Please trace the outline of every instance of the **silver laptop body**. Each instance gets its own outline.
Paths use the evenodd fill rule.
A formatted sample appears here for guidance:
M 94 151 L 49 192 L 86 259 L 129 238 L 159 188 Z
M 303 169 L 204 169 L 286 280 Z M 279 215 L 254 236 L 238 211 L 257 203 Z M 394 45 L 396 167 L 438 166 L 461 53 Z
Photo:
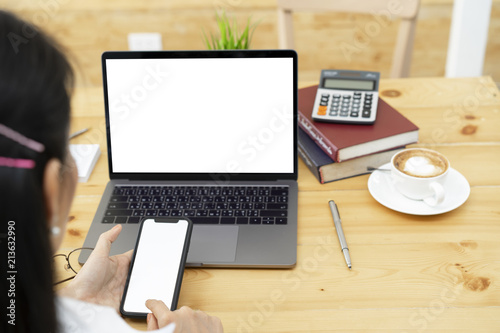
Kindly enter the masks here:
M 297 54 L 291 50 L 248 50 L 244 51 L 206 51 L 104 52 L 102 59 L 109 170 L 110 180 L 107 185 L 83 246 L 94 247 L 100 234 L 118 223 L 122 224 L 123 231 L 111 247 L 111 255 L 126 252 L 134 247 L 141 219 L 156 217 L 188 217 L 195 222 L 187 262 L 188 266 L 286 268 L 295 266 L 297 247 Z M 87 258 L 82 256 L 78 259 L 83 263 Z

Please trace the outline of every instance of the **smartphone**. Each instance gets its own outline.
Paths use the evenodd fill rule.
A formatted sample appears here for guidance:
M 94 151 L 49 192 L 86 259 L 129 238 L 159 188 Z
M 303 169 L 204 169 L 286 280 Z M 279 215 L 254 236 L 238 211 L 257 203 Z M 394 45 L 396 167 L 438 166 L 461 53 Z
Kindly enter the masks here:
M 188 252 L 192 229 L 192 222 L 186 218 L 150 218 L 143 221 L 140 228 L 128 275 L 120 308 L 122 315 L 129 317 L 145 317 L 151 312 L 144 303 L 149 299 L 155 299 L 162 300 L 172 311 L 176 309 L 180 291 L 186 259 Z

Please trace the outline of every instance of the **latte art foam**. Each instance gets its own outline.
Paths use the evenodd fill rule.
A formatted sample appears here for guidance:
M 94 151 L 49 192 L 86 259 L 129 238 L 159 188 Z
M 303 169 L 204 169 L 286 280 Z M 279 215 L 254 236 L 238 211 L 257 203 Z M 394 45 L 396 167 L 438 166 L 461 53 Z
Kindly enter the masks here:
M 439 165 L 434 165 L 431 160 L 424 156 L 415 156 L 409 158 L 406 162 L 403 171 L 408 174 L 423 177 L 430 177 L 438 175 L 444 172 L 444 168 Z
M 447 160 L 439 154 L 433 151 L 421 149 L 409 149 L 411 150 L 404 151 L 395 156 L 394 161 L 394 166 L 400 171 L 410 176 L 426 178 L 439 176 L 447 170 L 448 166 Z

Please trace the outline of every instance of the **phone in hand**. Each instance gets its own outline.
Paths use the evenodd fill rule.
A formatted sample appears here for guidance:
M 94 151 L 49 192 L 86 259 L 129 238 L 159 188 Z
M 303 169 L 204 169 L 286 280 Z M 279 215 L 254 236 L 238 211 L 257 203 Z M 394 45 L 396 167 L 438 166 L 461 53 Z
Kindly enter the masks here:
M 192 222 L 186 218 L 152 218 L 144 220 L 141 224 L 122 299 L 120 309 L 121 314 L 128 317 L 145 317 L 151 312 L 144 303 L 149 299 L 155 299 L 162 300 L 172 311 L 176 309 L 179 296 L 184 269 L 189 247 L 192 229 Z

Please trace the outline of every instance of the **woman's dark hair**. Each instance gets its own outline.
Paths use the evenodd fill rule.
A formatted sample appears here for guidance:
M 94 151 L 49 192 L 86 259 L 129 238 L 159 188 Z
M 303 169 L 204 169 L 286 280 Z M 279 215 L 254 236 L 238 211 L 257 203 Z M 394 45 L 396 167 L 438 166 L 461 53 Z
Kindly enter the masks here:
M 0 134 L 0 157 L 32 160 L 36 163 L 34 168 L 15 168 L 7 166 L 0 166 L 0 265 L 1 272 L 0 289 L 0 304 L 2 316 L 2 332 L 57 332 L 57 324 L 54 301 L 52 263 L 52 251 L 50 242 L 43 190 L 43 175 L 47 161 L 52 158 L 58 158 L 62 163 L 66 160 L 70 110 L 70 96 L 73 83 L 73 73 L 69 63 L 57 44 L 39 29 L 7 12 L 0 10 L 0 123 L 29 138 L 43 144 L 46 149 L 42 152 L 36 152 Z

